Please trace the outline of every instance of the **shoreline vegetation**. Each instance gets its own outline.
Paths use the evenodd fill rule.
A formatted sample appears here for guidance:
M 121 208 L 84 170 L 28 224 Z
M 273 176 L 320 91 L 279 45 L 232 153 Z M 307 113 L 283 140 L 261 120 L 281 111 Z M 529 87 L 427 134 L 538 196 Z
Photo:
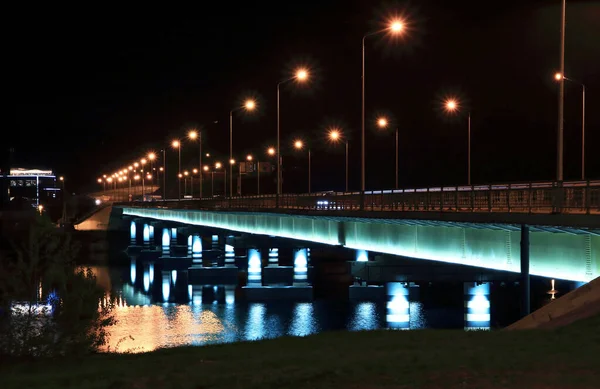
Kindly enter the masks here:
M 70 357 L 38 360 L 33 362 L 9 362 L 0 367 L 3 388 L 203 388 L 471 388 L 561 388 L 596 388 L 600 379 L 598 356 L 600 349 L 600 315 L 558 329 L 517 331 L 470 331 L 448 330 L 338 332 L 323 333 L 301 338 L 286 337 L 276 339 L 198 347 L 182 347 L 158 350 L 141 354 L 100 354 L 74 358 Z

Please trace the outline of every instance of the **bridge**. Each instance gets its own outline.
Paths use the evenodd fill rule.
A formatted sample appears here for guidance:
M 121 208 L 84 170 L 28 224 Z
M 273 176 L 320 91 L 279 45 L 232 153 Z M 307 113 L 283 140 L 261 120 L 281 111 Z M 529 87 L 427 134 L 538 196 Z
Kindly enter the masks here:
M 600 181 L 574 181 L 443 187 L 342 193 L 328 193 L 269 195 L 221 198 L 118 203 L 124 215 L 247 233 L 287 238 L 354 249 L 358 252 L 370 252 L 402 256 L 561 279 L 586 282 L 600 276 Z

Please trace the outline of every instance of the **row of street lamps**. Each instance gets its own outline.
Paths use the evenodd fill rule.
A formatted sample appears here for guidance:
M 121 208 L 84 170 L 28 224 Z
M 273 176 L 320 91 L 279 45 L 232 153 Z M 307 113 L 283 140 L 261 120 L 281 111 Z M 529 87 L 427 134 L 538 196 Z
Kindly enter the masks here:
M 390 20 L 386 28 L 376 31 L 369 32 L 362 37 L 362 53 L 361 124 L 361 192 L 365 192 L 366 172 L 365 162 L 366 158 L 365 147 L 366 142 L 365 129 L 365 42 L 368 37 L 384 33 L 388 33 L 394 36 L 402 35 L 406 30 L 406 25 L 404 21 L 399 19 Z M 278 199 L 282 192 L 282 182 L 280 128 L 280 86 L 291 81 L 302 83 L 309 79 L 309 70 L 305 68 L 300 68 L 295 71 L 294 75 L 277 83 L 277 135 L 276 148 L 269 148 L 269 155 L 276 154 L 277 160 L 277 192 Z M 233 108 L 229 113 L 229 193 L 233 197 L 233 166 L 235 162 L 233 158 L 233 115 L 235 111 L 243 110 L 250 112 L 257 108 L 257 101 L 248 98 L 243 105 Z M 555 75 L 556 80 L 561 82 L 561 101 L 562 95 L 563 81 L 570 81 L 582 85 L 583 95 L 582 132 L 582 165 L 581 169 L 582 179 L 585 179 L 585 86 L 565 76 L 561 72 Z M 471 186 L 471 112 L 467 113 L 467 184 Z M 209 171 L 202 165 L 202 135 L 200 131 L 190 130 L 187 135 L 191 141 L 198 140 L 199 148 L 199 171 Z M 455 98 L 447 98 L 444 102 L 444 110 L 449 113 L 456 113 L 461 110 L 460 102 Z M 179 138 L 171 142 L 172 147 L 178 150 L 178 177 L 182 179 L 181 162 L 181 154 L 182 142 Z M 395 131 L 395 187 L 398 188 L 398 127 Z M 562 180 L 562 149 L 561 140 L 562 122 L 559 126 L 559 166 L 558 181 Z M 329 139 L 333 142 L 340 142 L 342 138 L 341 129 L 335 128 L 329 131 Z M 118 180 L 120 176 L 122 181 L 127 170 L 132 171 L 132 166 L 108 177 L 104 176 L 105 182 L 107 179 Z M 166 194 L 166 158 L 165 151 L 163 148 L 163 198 Z M 379 117 L 376 124 L 383 129 L 389 127 L 390 123 L 389 118 Z M 345 187 L 348 192 L 348 142 L 345 141 L 346 152 Z M 300 139 L 294 142 L 295 149 L 302 149 L 306 146 Z M 311 151 L 309 147 L 308 151 L 309 171 L 309 192 L 311 191 L 310 176 Z M 202 174 L 200 174 L 199 193 L 202 198 Z M 178 198 L 181 199 L 181 179 L 178 183 Z M 147 155 L 150 162 L 156 158 L 153 152 Z M 142 184 L 144 180 L 144 174 L 141 174 Z M 97 182 L 104 182 L 101 178 Z M 561 70 L 564 67 L 561 61 Z

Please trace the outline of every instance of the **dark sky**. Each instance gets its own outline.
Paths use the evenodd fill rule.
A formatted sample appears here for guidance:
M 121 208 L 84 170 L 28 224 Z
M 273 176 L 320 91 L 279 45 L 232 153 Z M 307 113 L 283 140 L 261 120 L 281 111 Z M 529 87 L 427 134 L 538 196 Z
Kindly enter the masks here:
M 286 167 L 286 184 L 290 190 L 305 191 L 306 157 L 288 149 L 296 135 L 312 142 L 314 190 L 343 189 L 344 149 L 328 146 L 324 139 L 327 126 L 334 123 L 342 126 L 350 141 L 350 189 L 358 189 L 360 174 L 360 99 L 361 37 L 393 14 L 405 15 L 410 30 L 402 40 L 391 41 L 382 35 L 367 39 L 367 117 L 370 124 L 379 112 L 392 113 L 400 130 L 400 185 L 405 187 L 466 182 L 466 116 L 449 119 L 439 109 L 444 95 L 456 94 L 472 114 L 473 183 L 554 179 L 555 173 L 558 86 L 551 80 L 559 59 L 559 1 L 525 2 L 423 1 L 390 3 L 350 0 L 302 2 L 197 2 L 194 7 L 145 5 L 135 9 L 98 4 L 94 6 L 15 9 L 12 15 L 12 30 L 4 59 L 12 64 L 5 81 L 16 88 L 9 98 L 15 104 L 13 125 L 5 124 L 1 140 L 3 153 L 9 147 L 15 147 L 15 166 L 47 166 L 68 177 L 71 185 L 82 190 L 93 188 L 98 175 L 118 169 L 152 149 L 158 151 L 191 126 L 206 124 L 204 148 L 221 157 L 228 154 L 228 114 L 248 92 L 260 98 L 260 113 L 252 117 L 234 116 L 234 153 L 238 158 L 248 152 L 263 155 L 267 145 L 274 144 L 276 132 L 276 84 L 298 64 L 310 65 L 312 82 L 302 89 L 290 84 L 282 88 L 281 109 L 282 151 Z M 600 179 L 600 158 L 594 153 L 600 142 L 600 2 L 567 2 L 566 74 L 587 85 L 587 176 Z M 375 189 L 394 186 L 394 133 L 382 133 L 367 125 L 367 187 Z M 565 179 L 579 178 L 581 155 L 581 91 L 575 84 L 567 84 L 565 103 Z M 198 157 L 196 147 L 186 143 L 183 148 L 184 165 L 191 167 Z M 176 156 L 171 150 L 166 159 L 175 168 Z

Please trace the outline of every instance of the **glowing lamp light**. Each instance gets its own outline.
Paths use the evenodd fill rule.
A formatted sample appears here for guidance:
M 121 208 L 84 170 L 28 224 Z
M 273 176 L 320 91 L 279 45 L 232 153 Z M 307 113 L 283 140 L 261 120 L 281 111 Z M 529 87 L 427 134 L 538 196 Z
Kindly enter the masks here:
M 390 27 L 389 27 L 392 32 L 397 33 L 401 32 L 404 28 L 404 25 L 402 21 L 398 20 L 395 20 L 390 23 Z
M 339 131 L 335 129 L 329 132 L 329 137 L 333 142 L 338 141 L 341 137 L 341 135 Z
M 195 168 L 191 171 L 195 174 L 199 173 L 198 172 L 198 169 Z
M 233 165 L 236 163 L 235 159 L 230 159 L 229 162 L 232 166 Z
M 190 131 L 189 131 L 188 135 L 189 139 L 194 140 L 198 138 L 198 134 L 197 131 L 193 130 L 192 130 Z M 178 146 L 173 146 L 176 147 Z
M 446 110 L 450 111 L 454 111 L 455 110 L 458 108 L 458 104 L 456 100 L 452 99 L 450 99 L 445 102 L 445 106 Z
M 254 100 L 250 100 L 250 99 L 245 102 L 244 107 L 248 110 L 254 110 L 256 107 L 256 102 Z
M 223 165 L 219 162 L 217 162 L 216 161 L 215 166 L 216 169 L 220 169 L 222 166 Z
M 178 140 L 174 140 L 173 142 L 172 140 L 172 147 L 175 148 L 179 148 L 180 146 L 180 142 Z
M 302 141 L 300 140 L 296 140 L 294 143 L 294 147 L 297 149 L 302 149 L 304 145 Z
M 98 183 L 102 183 L 102 178 L 98 178 L 97 181 Z
M 380 128 L 384 128 L 388 126 L 388 120 L 385 118 L 379 118 L 377 121 L 377 123 Z
M 563 79 L 563 75 L 559 72 L 557 72 L 554 76 L 554 77 L 556 81 L 561 81 L 559 80 Z
M 248 160 L 246 161 L 252 161 L 253 160 L 253 156 L 251 155 L 247 155 L 246 159 Z
M 268 154 L 272 156 L 275 155 L 276 151 L 275 148 L 271 147 L 269 147 L 267 151 Z
M 203 165 L 203 170 L 205 171 L 209 171 L 209 167 L 205 165 L 204 167 Z
M 296 76 L 295 76 L 297 80 L 302 81 L 306 80 L 308 77 L 308 72 L 306 69 L 302 68 L 296 71 Z
M 156 159 L 156 157 L 155 153 L 151 152 L 148 155 L 148 159 L 152 161 Z

